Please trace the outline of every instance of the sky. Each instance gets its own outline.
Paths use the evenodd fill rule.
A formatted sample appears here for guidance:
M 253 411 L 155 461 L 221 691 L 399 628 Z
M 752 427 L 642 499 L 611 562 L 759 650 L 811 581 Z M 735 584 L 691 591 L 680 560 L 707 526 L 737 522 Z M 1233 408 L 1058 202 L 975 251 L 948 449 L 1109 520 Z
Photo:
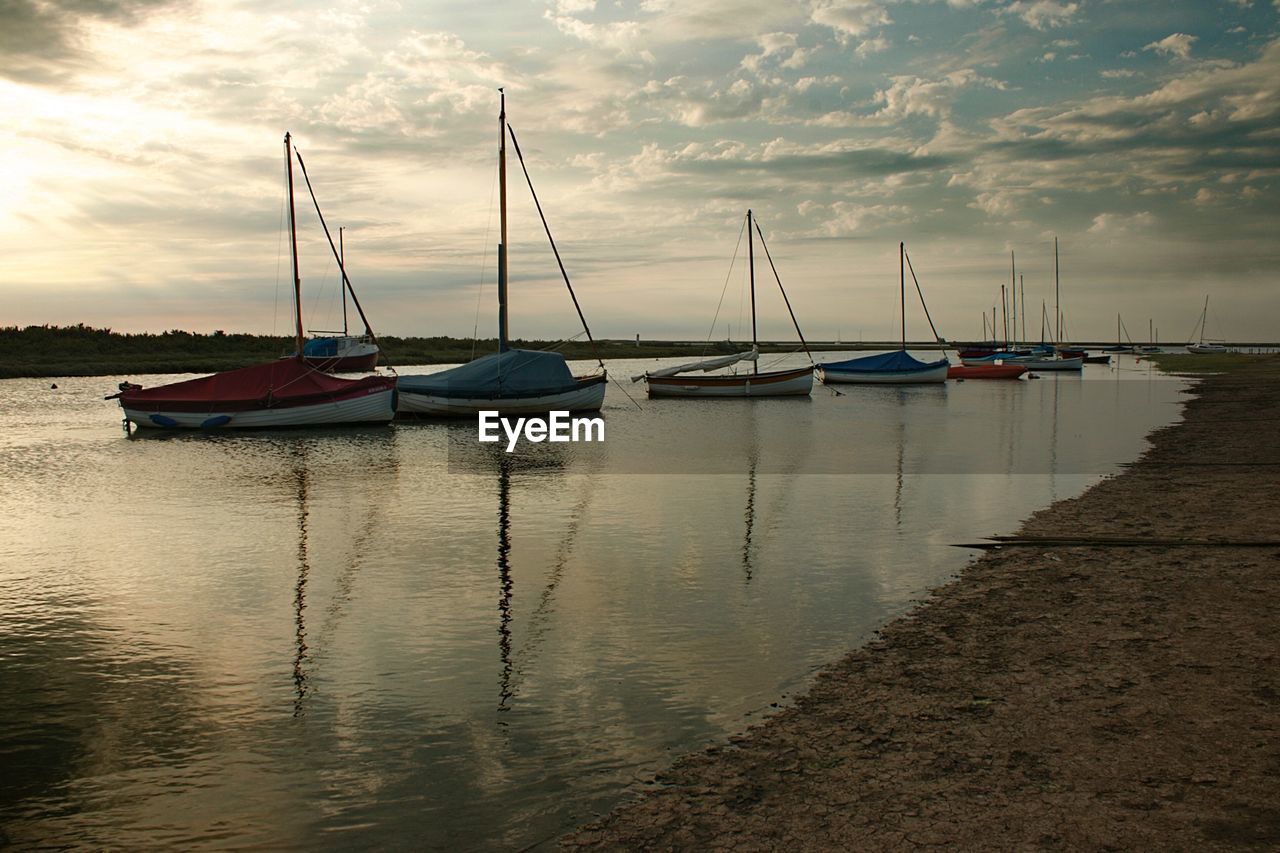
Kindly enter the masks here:
M 1132 340 L 1187 341 L 1209 296 L 1208 336 L 1240 341 L 1280 340 L 1280 0 L 803 0 L 599 0 L 263 2 L 212 0 L 0 0 L 0 326 L 84 324 L 127 332 L 178 330 L 292 333 L 283 134 L 291 132 L 331 230 L 343 226 L 348 273 L 376 333 L 491 337 L 496 332 L 498 86 L 565 267 L 596 337 L 667 339 L 750 338 L 743 217 L 752 208 L 769 249 L 756 245 L 759 337 L 795 339 L 768 260 L 772 260 L 807 339 L 853 341 L 898 337 L 899 241 L 903 241 L 940 336 L 974 340 L 1014 274 L 1025 292 L 1027 338 L 1040 340 L 1043 318 L 1061 310 L 1070 340 L 1115 339 L 1117 314 Z M 512 336 L 566 339 L 581 329 L 515 157 L 508 170 Z M 295 175 L 304 322 L 309 330 L 342 326 L 337 269 L 299 173 Z M 908 338 L 932 337 L 918 298 L 907 300 Z M 1054 238 L 1059 244 L 1059 288 L 1054 287 Z

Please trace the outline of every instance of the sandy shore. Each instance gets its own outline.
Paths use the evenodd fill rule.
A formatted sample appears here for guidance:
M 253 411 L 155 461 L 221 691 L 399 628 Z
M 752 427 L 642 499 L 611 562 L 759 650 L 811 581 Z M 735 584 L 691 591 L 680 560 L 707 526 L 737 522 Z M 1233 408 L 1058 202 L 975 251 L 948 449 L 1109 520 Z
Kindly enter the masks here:
M 878 639 L 821 673 L 804 699 L 730 742 L 682 759 L 647 793 L 560 841 L 562 845 L 636 849 L 882 849 L 940 845 L 969 848 L 1200 849 L 1273 848 L 1280 844 L 1280 547 L 1053 547 L 1010 546 L 983 556 L 908 616 L 887 625 Z M 1150 451 L 1125 473 L 1031 517 L 1020 532 L 1034 536 L 1106 536 L 1280 541 L 1280 363 L 1274 360 L 1201 382 L 1182 422 L 1154 433 Z

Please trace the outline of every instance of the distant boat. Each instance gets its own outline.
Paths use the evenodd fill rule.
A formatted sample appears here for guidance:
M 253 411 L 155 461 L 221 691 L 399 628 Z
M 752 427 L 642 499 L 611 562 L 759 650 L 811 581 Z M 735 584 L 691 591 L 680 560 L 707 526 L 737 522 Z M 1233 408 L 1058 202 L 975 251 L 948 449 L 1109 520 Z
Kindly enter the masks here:
M 297 356 L 185 381 L 149 388 L 123 382 L 118 393 L 106 399 L 119 399 L 127 423 L 148 428 L 189 428 L 204 429 L 290 427 L 349 424 L 388 423 L 394 415 L 395 381 L 393 377 L 371 376 L 353 381 L 326 375 Z M 301 289 L 298 265 L 290 135 L 286 133 L 284 140 L 288 179 L 291 247 L 294 288 L 296 353 L 303 352 L 303 331 L 301 315 Z
M 966 365 L 952 365 L 947 369 L 947 379 L 1017 379 L 1027 372 L 1028 368 L 1023 364 L 1015 363 L 995 364 L 994 363 L 974 366 Z
M 752 210 L 748 210 L 746 216 L 749 256 L 748 262 L 752 313 L 752 349 L 742 352 L 648 372 L 632 377 L 632 381 L 645 380 L 649 397 L 690 397 L 701 398 L 807 396 L 812 392 L 813 366 L 789 370 L 762 372 L 758 370 L 759 351 L 756 330 L 755 282 L 754 267 L 754 236 L 759 229 L 753 218 Z M 708 372 L 728 367 L 743 361 L 752 362 L 751 372 L 699 376 L 687 375 L 695 371 Z M 796 330 L 804 346 L 804 339 L 796 322 Z M 760 232 L 762 247 L 769 253 Z M 783 296 L 790 312 L 790 306 L 783 289 Z
M 941 383 L 947 379 L 949 362 L 946 357 L 930 362 L 923 362 L 910 355 L 906 349 L 905 318 L 905 246 L 900 241 L 900 303 L 902 307 L 902 325 L 901 346 L 898 351 L 835 362 L 820 363 L 815 367 L 820 378 L 825 384 L 908 384 Z
M 341 282 L 343 327 L 342 331 L 313 331 L 304 344 L 303 355 L 305 361 L 318 369 L 330 372 L 365 372 L 375 370 L 380 353 L 376 340 L 355 294 L 354 289 L 346 274 L 343 229 L 339 227 L 339 263 Z M 365 326 L 365 333 L 361 335 L 350 335 L 346 297 L 349 290 Z
M 1097 355 L 1087 355 L 1083 356 L 1083 364 L 1110 364 L 1111 356 L 1107 354 L 1101 354 Z
M 508 276 L 506 181 L 506 140 L 509 133 L 515 137 L 506 120 L 504 93 L 500 97 L 499 131 L 500 242 L 498 255 L 499 352 L 483 356 L 463 365 L 432 374 L 401 376 L 396 385 L 399 394 L 398 411 L 403 414 L 437 417 L 473 416 L 483 409 L 513 414 L 549 412 L 553 410 L 576 411 L 595 411 L 601 409 L 608 378 L 601 362 L 601 373 L 575 378 L 561 353 L 516 349 L 509 347 L 507 302 Z
M 1205 330 L 1207 323 L 1207 310 L 1210 296 L 1206 295 L 1205 305 L 1198 325 L 1199 331 L 1199 339 L 1197 343 L 1187 345 L 1187 349 L 1190 353 L 1199 354 L 1212 354 L 1225 353 L 1229 351 L 1225 344 L 1218 342 L 1206 340 L 1205 335 Z

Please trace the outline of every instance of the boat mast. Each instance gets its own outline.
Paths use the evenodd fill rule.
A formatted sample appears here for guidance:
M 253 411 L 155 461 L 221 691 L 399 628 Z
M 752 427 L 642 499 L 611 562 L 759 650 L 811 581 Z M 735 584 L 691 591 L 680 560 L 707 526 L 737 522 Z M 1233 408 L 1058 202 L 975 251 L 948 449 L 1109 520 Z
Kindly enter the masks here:
M 294 202 L 292 160 L 290 145 L 291 135 L 287 131 L 284 137 L 284 146 L 286 158 L 288 189 L 290 233 L 292 267 L 294 282 L 296 356 L 299 360 L 303 359 L 304 340 L 301 310 L 300 280 L 296 232 L 296 218 Z
M 758 348 L 756 321 L 756 310 L 753 239 L 752 234 L 753 224 L 752 211 L 748 208 L 747 215 L 747 223 L 749 243 L 749 270 L 752 323 L 752 335 L 753 349 Z M 752 364 L 754 373 L 758 373 L 758 357 Z
M 1060 305 L 1059 271 L 1058 250 L 1058 241 L 1055 235 L 1054 242 L 1054 267 L 1055 289 L 1055 315 L 1056 321 L 1055 344 L 1061 344 L 1062 340 L 1062 327 Z
M 1022 315 L 1022 334 L 1021 336 L 1024 346 L 1027 340 L 1026 335 L 1026 328 L 1025 323 L 1026 317 L 1025 294 L 1025 285 L 1022 274 L 1019 274 L 1020 300 Z
M 1018 336 L 1017 329 L 1018 307 L 1018 302 L 1016 282 L 1016 268 L 1014 255 L 1014 251 L 1011 249 L 1011 279 L 1010 286 L 1012 303 L 1013 329 L 1013 346 L 1016 350 Z
M 340 226 L 339 231 L 339 259 L 340 271 L 345 282 L 346 277 L 345 270 L 345 261 L 343 239 L 343 235 L 344 227 Z M 343 321 L 343 335 L 348 336 L 348 322 L 346 292 L 345 285 L 340 288 L 342 295 Z
M 900 298 L 901 320 L 901 349 L 905 352 L 905 269 L 904 262 L 905 252 L 904 243 L 900 241 Z
M 1203 311 L 1202 312 L 1202 316 L 1199 342 L 1203 344 L 1205 340 L 1207 327 L 1207 309 L 1209 302 L 1209 295 L 1207 294 Z
M 507 204 L 506 181 L 506 144 L 505 94 L 503 89 L 499 87 L 500 97 L 499 131 L 500 135 L 499 162 L 500 231 L 500 242 L 498 248 L 499 341 L 499 352 L 508 351 L 508 316 L 507 307 L 508 285 L 507 246 Z

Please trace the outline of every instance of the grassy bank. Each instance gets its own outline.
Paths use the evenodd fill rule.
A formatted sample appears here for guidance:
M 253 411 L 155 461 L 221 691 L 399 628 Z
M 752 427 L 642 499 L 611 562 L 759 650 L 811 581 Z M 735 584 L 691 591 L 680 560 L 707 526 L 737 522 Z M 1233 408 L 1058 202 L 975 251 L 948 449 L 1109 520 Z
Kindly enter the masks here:
M 1254 364 L 1259 364 L 1280 358 L 1280 354 L 1216 353 L 1212 354 L 1172 353 L 1151 354 L 1143 357 L 1152 361 L 1164 372 L 1178 374 L 1224 373 Z
M 71 326 L 0 327 L 0 378 L 189 373 L 207 373 L 237 368 L 276 358 L 295 350 L 292 337 L 219 332 L 204 334 L 175 330 L 162 333 L 125 334 L 81 325 Z M 741 351 L 749 345 L 740 341 L 692 342 L 665 341 L 643 342 L 613 340 L 561 342 L 517 339 L 511 345 L 534 350 L 554 349 L 570 359 L 608 359 L 678 357 L 698 358 Z M 444 364 L 465 362 L 498 349 L 497 339 L 474 340 L 445 337 L 407 337 L 385 336 L 379 338 L 383 365 Z M 761 343 L 761 352 L 789 352 L 799 349 L 798 342 Z M 855 349 L 859 345 L 841 344 L 811 344 L 811 349 Z M 884 345 L 866 344 L 874 349 Z

